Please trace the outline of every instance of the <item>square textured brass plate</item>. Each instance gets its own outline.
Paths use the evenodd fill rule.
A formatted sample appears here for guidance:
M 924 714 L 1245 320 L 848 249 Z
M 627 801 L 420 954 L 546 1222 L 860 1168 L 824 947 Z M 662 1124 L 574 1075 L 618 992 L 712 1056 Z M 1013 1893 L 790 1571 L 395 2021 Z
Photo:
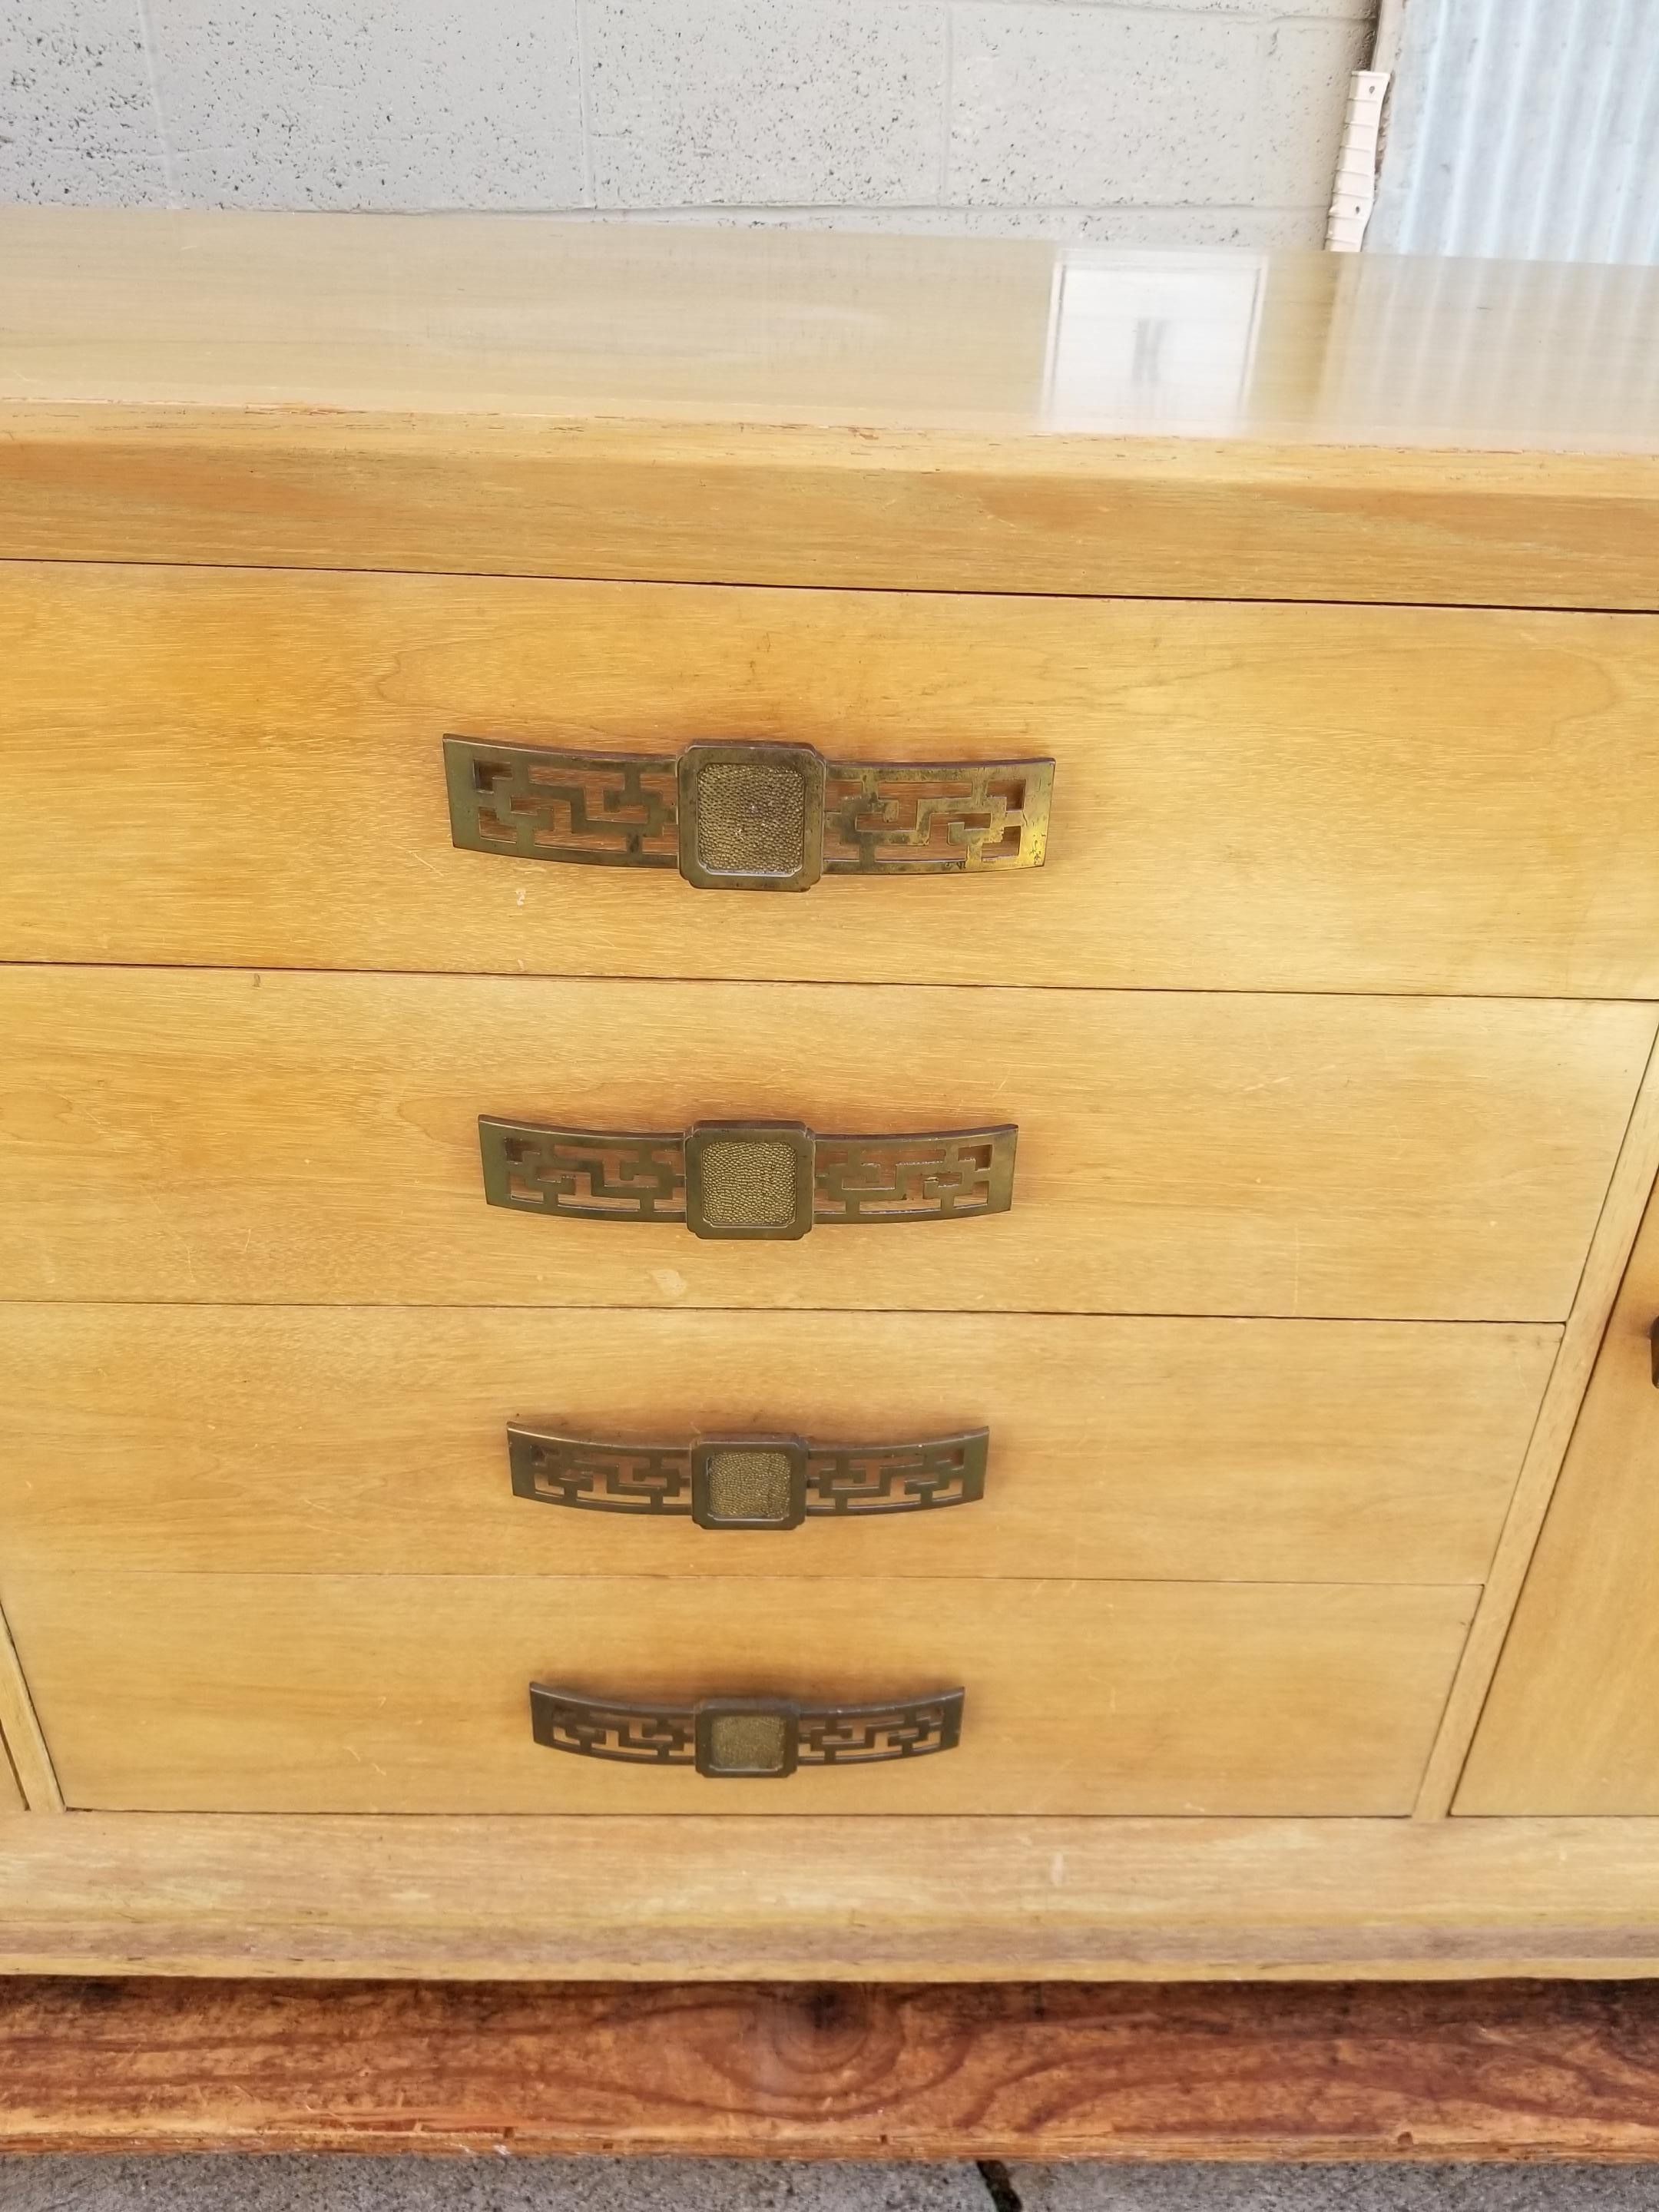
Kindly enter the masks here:
M 781 1701 L 762 1699 L 707 1699 L 697 1706 L 696 1719 L 696 1765 L 700 1774 L 718 1778 L 781 1778 L 793 1772 L 798 1759 L 799 1723 L 796 1708 Z
M 796 1438 L 754 1437 L 738 1439 L 699 1439 L 692 1448 L 692 1513 L 696 1523 L 708 1528 L 792 1528 L 805 1520 L 808 1449 L 804 1441 Z
M 696 1235 L 709 1239 L 782 1240 L 803 1237 L 813 1225 L 815 1139 L 801 1124 L 701 1122 L 695 1126 L 685 1139 L 686 1219 Z
M 804 890 L 817 881 L 822 869 L 826 771 L 823 760 L 810 747 L 751 744 L 692 744 L 678 763 L 679 861 L 683 876 L 700 888 Z

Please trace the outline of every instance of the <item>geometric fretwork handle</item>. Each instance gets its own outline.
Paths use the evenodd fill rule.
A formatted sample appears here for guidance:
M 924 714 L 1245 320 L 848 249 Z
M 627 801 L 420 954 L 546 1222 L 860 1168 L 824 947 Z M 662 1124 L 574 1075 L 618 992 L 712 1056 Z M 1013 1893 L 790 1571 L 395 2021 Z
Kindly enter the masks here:
M 973 874 L 1039 867 L 1044 860 L 1054 763 L 1046 757 L 998 762 L 892 763 L 829 761 L 810 746 L 760 742 L 700 743 L 675 756 L 535 748 L 449 736 L 444 740 L 453 842 L 463 848 L 564 863 L 678 871 L 690 884 L 702 889 L 805 890 L 823 875 L 902 876 Z
M 567 1507 L 647 1518 L 689 1517 L 700 1527 L 719 1529 L 787 1529 L 811 1517 L 849 1517 L 926 1510 L 973 1502 L 984 1494 L 989 1433 L 985 1427 L 920 1443 L 858 1446 L 811 1444 L 798 1437 L 773 1435 L 702 1437 L 684 1444 L 607 1443 L 510 1423 L 507 1431 L 513 1490 L 520 1498 Z
M 794 1240 L 816 1227 L 972 1218 L 1006 1212 L 1011 1208 L 1018 1130 L 1012 1124 L 902 1135 L 820 1136 L 799 1122 L 702 1121 L 682 1133 L 641 1134 L 528 1123 L 483 1115 L 479 1127 L 485 1197 L 490 1205 L 581 1219 L 682 1224 L 703 1239 Z
M 529 1688 L 534 1741 L 562 1752 L 632 1765 L 690 1766 L 714 1778 L 781 1778 L 803 1765 L 854 1765 L 918 1757 L 954 1749 L 959 1741 L 964 1693 L 960 1688 L 916 1699 L 857 1705 L 819 1705 L 769 1698 L 709 1698 L 690 1705 L 646 1705 L 593 1698 L 536 1682 Z

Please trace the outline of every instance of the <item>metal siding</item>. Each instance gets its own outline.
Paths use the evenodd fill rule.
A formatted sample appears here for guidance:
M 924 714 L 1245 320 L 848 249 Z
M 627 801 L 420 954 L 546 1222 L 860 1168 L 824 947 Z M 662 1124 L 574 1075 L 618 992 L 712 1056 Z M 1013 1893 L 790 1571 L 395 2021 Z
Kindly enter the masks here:
M 1365 240 L 1367 250 L 1472 257 L 1626 264 L 1659 262 L 1659 0 L 1407 0 L 1376 212 Z

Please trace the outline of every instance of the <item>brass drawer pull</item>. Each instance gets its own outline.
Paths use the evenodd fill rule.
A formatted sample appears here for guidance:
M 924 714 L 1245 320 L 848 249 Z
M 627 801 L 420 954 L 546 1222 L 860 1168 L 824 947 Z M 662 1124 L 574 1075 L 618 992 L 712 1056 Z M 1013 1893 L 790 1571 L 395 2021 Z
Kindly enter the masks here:
M 990 1434 L 985 1427 L 921 1443 L 863 1446 L 813 1445 L 799 1437 L 764 1435 L 698 1437 L 687 1445 L 604 1443 L 510 1424 L 507 1428 L 512 1489 L 520 1498 L 568 1507 L 642 1517 L 688 1516 L 702 1528 L 718 1529 L 781 1529 L 797 1527 L 806 1517 L 846 1517 L 927 1510 L 972 1502 L 983 1497 Z
M 763 742 L 699 743 L 674 756 L 536 748 L 447 736 L 444 742 L 453 840 L 457 848 L 551 861 L 678 871 L 701 889 L 806 890 L 823 875 L 905 876 L 981 872 L 1038 867 L 1044 859 L 1054 765 L 1053 759 L 898 764 L 828 761 L 811 746 Z
M 1012 1206 L 1017 1127 L 1012 1124 L 915 1135 L 824 1137 L 797 1123 L 703 1121 L 682 1134 L 612 1133 L 483 1117 L 479 1123 L 484 1191 L 490 1205 L 581 1219 L 683 1224 L 702 1238 L 747 1240 L 799 1239 L 817 1226 L 969 1218 L 1006 1212 Z
M 960 1688 L 920 1699 L 866 1705 L 822 1706 L 771 1698 L 714 1698 L 684 1705 L 651 1705 L 592 1699 L 534 1682 L 529 1689 L 534 1741 L 545 1747 L 587 1757 L 643 1765 L 694 1765 L 701 1774 L 715 1778 L 781 1778 L 802 1765 L 849 1765 L 913 1758 L 954 1749 L 959 1742 L 964 1693 Z

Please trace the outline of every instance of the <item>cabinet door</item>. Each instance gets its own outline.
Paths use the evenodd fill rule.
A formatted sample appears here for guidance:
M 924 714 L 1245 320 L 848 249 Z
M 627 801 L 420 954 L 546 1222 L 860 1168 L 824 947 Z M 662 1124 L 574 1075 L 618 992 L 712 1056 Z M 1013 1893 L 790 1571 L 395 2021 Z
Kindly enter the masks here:
M 1659 1312 L 1659 1193 L 1647 1212 L 1454 1808 L 1472 1814 L 1659 1814 L 1659 1389 L 1655 1386 L 1650 1332 Z

